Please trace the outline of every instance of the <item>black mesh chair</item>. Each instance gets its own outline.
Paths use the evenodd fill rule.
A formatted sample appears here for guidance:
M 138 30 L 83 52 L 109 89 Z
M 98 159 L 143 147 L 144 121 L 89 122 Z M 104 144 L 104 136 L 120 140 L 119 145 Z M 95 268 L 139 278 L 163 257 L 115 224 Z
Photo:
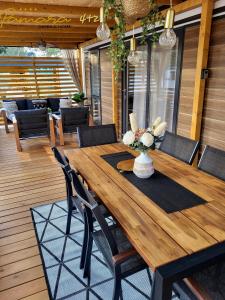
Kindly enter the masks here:
M 60 153 L 56 147 L 53 147 L 52 150 L 57 161 L 61 167 L 65 177 L 67 197 L 67 204 L 68 210 L 67 219 L 66 234 L 70 234 L 71 222 L 72 218 L 72 214 L 74 210 L 78 210 L 81 214 L 83 218 L 84 222 L 84 234 L 82 248 L 81 259 L 80 264 L 80 268 L 83 268 L 85 260 L 86 254 L 86 250 L 88 246 L 88 227 L 87 220 L 84 216 L 83 208 L 79 199 L 73 192 L 74 187 L 74 191 L 88 201 L 85 188 L 79 177 L 78 173 L 70 167 L 68 158 Z M 106 208 L 102 205 L 102 212 L 105 217 L 109 217 L 110 215 Z M 84 277 L 89 276 L 88 269 L 87 267 L 84 273 Z M 96 197 L 96 201 L 100 201 L 100 199 Z M 94 197 L 93 193 L 92 194 Z
M 67 200 L 68 214 L 67 219 L 66 234 L 70 234 L 71 222 L 72 214 L 73 210 L 76 210 L 76 204 L 75 206 L 76 197 L 73 193 L 72 184 L 72 182 L 70 174 L 72 172 L 72 168 L 70 167 L 68 158 L 60 153 L 58 149 L 55 147 L 53 147 L 52 150 L 56 159 L 60 166 L 63 172 L 65 178 L 66 188 Z
M 53 121 L 46 108 L 42 109 L 32 110 L 26 110 L 16 111 L 15 113 L 15 117 L 13 120 L 15 136 L 16 140 L 17 148 L 18 151 L 22 151 L 22 148 L 20 142 L 21 139 L 36 138 L 46 136 L 50 136 L 50 138 L 52 146 L 56 145 L 55 144 L 55 139 L 54 126 Z
M 79 146 L 82 147 L 96 146 L 99 145 L 116 143 L 117 142 L 117 138 L 116 133 L 115 124 L 106 124 L 108 125 L 103 125 L 87 127 L 79 127 L 78 130 L 78 134 Z
M 225 180 L 225 151 L 217 149 L 207 145 L 204 150 L 200 159 L 198 167 L 199 169 L 212 175 L 220 179 Z
M 89 108 L 87 107 L 79 107 L 77 108 L 61 108 L 60 111 L 61 111 L 61 115 L 59 115 L 53 114 L 53 116 L 56 121 L 56 128 L 59 134 L 60 144 L 60 145 L 64 145 L 64 133 L 76 133 L 77 131 L 77 127 L 82 126 L 88 126 L 89 124 Z
M 200 143 L 196 141 L 187 138 L 179 135 L 176 135 L 167 131 L 165 132 L 164 138 L 159 148 L 162 151 L 174 157 L 191 165 L 199 148 Z
M 141 257 L 134 249 L 124 234 L 121 228 L 115 224 L 109 225 L 104 216 L 102 212 L 102 206 L 97 203 L 87 190 L 88 201 L 82 197 L 82 195 L 78 194 L 78 198 L 79 198 L 84 208 L 85 216 L 87 219 L 89 235 L 89 246 L 87 252 L 85 264 L 85 269 L 86 267 L 90 268 L 91 251 L 93 240 L 94 240 L 98 248 L 101 252 L 109 269 L 114 276 L 114 287 L 113 300 L 119 299 L 121 292 L 121 280 L 135 273 L 147 268 L 147 265 Z M 93 220 L 97 220 L 98 224 L 100 225 L 100 229 L 94 229 L 93 224 Z

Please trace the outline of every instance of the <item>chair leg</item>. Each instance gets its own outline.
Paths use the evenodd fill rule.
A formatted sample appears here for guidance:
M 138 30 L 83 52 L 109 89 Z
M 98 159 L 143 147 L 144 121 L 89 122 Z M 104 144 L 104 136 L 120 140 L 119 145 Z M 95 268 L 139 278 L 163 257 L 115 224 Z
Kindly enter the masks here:
M 19 131 L 18 126 L 16 121 L 15 119 L 13 123 L 14 127 L 14 131 L 16 143 L 17 151 L 21 152 L 22 150 L 22 149 L 19 136 Z
M 87 249 L 88 237 L 88 226 L 86 223 L 84 226 L 84 234 L 82 247 L 81 256 L 80 265 L 80 269 L 83 269 L 85 264 L 86 254 Z
M 88 280 L 90 278 L 91 262 L 91 255 L 93 243 L 93 238 L 91 232 L 89 235 L 88 233 L 88 238 L 86 254 L 85 260 L 84 269 L 83 277 L 86 278 L 87 276 Z
M 50 132 L 50 143 L 52 147 L 56 145 L 55 129 L 54 128 L 54 121 L 52 117 L 53 116 L 49 116 L 49 120 Z
M 60 146 L 64 146 L 64 140 L 63 129 L 62 120 L 60 120 L 62 119 L 58 120 L 58 130 L 59 136 Z
M 72 209 L 69 209 L 68 211 L 67 222 L 66 231 L 66 235 L 69 235 L 70 233 L 71 224 L 72 214 Z
M 113 298 L 111 299 L 115 300 L 119 300 L 119 298 L 121 294 L 122 291 L 121 286 L 121 278 L 117 275 L 115 275 L 114 284 Z

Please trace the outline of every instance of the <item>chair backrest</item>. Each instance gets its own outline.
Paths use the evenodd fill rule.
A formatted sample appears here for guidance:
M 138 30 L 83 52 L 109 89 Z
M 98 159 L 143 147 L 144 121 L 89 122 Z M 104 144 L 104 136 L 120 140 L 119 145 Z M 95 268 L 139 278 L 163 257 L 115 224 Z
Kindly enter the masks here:
M 63 131 L 66 132 L 75 132 L 77 131 L 77 127 L 85 125 L 87 126 L 89 123 L 89 108 L 85 107 L 80 107 L 76 108 L 61 108 L 61 115 L 63 127 Z
M 86 219 L 87 217 L 87 223 L 89 228 L 89 232 L 93 232 L 93 216 L 98 223 L 103 234 L 102 238 L 104 239 L 103 243 L 105 244 L 105 249 L 104 249 L 107 259 L 108 257 L 107 262 L 111 265 L 113 265 L 113 261 L 112 258 L 113 256 L 118 254 L 119 253 L 118 249 L 117 244 L 109 228 L 109 226 L 107 222 L 103 213 L 102 205 L 98 204 L 93 197 L 85 187 L 84 188 L 86 196 L 86 200 L 81 194 L 77 193 L 77 195 L 81 203 L 81 205 L 84 209 L 84 215 Z
M 82 147 L 96 146 L 99 145 L 115 143 L 117 142 L 117 138 L 116 133 L 115 124 L 106 124 L 108 125 L 103 125 L 87 127 L 82 127 L 78 128 L 78 132 L 79 146 Z
M 30 137 L 40 136 L 49 134 L 49 121 L 48 112 L 46 108 L 42 109 L 40 109 L 34 110 L 36 109 L 28 110 L 23 110 L 17 111 L 15 112 L 15 116 L 17 121 L 19 132 L 19 136 L 23 138 Z
M 73 202 L 72 197 L 73 196 L 72 181 L 71 174 L 72 170 L 69 164 L 69 162 L 68 158 L 61 153 L 56 147 L 52 147 L 52 151 L 64 174 L 66 186 L 67 198 L 67 202 L 69 207 L 71 207 L 73 206 Z
M 162 151 L 176 158 L 189 164 L 192 164 L 196 154 L 199 148 L 200 143 L 197 141 L 192 140 L 182 136 L 174 134 L 170 132 L 166 131 L 164 138 L 159 148 Z
M 225 181 L 225 151 L 217 149 L 207 145 L 205 147 L 199 162 L 198 167 L 199 169 Z

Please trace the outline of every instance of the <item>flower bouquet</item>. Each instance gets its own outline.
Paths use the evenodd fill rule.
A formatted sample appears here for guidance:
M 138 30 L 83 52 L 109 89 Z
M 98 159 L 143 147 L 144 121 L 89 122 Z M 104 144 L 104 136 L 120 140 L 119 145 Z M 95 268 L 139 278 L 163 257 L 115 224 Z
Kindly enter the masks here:
M 140 152 L 140 154 L 135 160 L 134 164 L 133 171 L 135 175 L 141 178 L 148 178 L 154 173 L 154 169 L 152 164 L 152 160 L 148 153 L 149 149 L 155 150 L 156 144 L 162 141 L 163 137 L 167 124 L 166 122 L 162 122 L 160 117 L 157 118 L 150 127 L 146 129 L 142 129 L 138 128 L 135 114 L 133 113 L 129 116 L 130 118 L 131 130 L 126 132 L 123 138 L 123 143 L 128 146 L 132 149 Z

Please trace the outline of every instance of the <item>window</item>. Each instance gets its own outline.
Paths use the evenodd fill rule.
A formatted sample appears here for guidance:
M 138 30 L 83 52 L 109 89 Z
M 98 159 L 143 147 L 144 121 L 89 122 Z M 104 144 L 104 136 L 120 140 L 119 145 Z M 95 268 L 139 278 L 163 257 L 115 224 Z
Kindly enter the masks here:
M 133 66 L 128 63 L 123 75 L 123 103 L 123 133 L 130 128 L 128 115 L 132 112 L 136 113 L 138 124 L 140 128 L 146 128 L 159 116 L 167 122 L 169 131 L 175 132 L 176 128 L 179 84 L 179 75 L 181 66 L 182 40 L 182 30 L 177 32 L 177 45 L 171 50 L 165 50 L 156 43 L 152 44 L 151 42 L 144 46 L 138 46 L 136 51 L 141 51 L 142 55 L 142 61 L 137 65 Z

